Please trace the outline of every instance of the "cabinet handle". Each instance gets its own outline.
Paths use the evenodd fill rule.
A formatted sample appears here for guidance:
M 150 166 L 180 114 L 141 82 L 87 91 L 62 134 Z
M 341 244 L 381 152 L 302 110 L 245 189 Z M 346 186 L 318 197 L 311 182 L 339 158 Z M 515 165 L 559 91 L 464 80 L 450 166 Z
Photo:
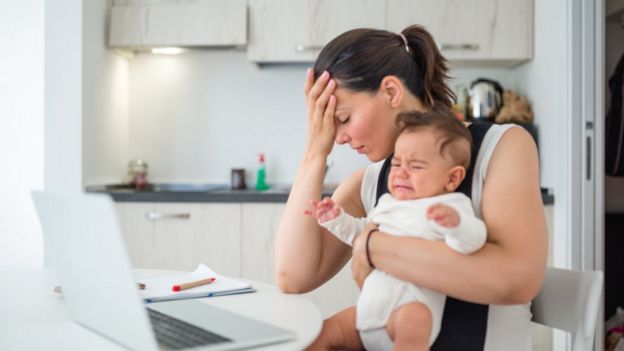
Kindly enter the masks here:
M 591 181 L 592 177 L 592 141 L 590 136 L 587 136 L 586 139 L 586 179 L 587 181 Z
M 474 51 L 479 49 L 479 44 L 474 44 L 465 43 L 461 44 L 441 44 L 439 48 L 441 49 L 439 50 L 472 50 Z
M 323 46 L 319 45 L 309 45 L 297 44 L 299 45 L 295 45 L 295 51 L 298 52 L 303 52 L 319 50 L 323 48 Z
M 155 220 L 174 219 L 190 219 L 190 213 L 170 213 L 170 214 L 154 212 L 148 212 L 145 217 L 149 220 Z

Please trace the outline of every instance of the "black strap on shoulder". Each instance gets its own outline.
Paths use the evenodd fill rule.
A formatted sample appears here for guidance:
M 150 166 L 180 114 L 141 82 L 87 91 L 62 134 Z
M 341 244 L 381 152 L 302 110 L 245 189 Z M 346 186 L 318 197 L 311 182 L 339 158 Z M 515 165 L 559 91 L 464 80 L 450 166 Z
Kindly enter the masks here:
M 388 187 L 388 176 L 390 169 L 391 161 L 393 157 L 393 153 L 385 160 L 380 171 L 377 183 L 376 194 L 376 198 L 374 207 L 376 207 L 381 196 L 384 194 L 389 192 Z
M 471 160 L 469 168 L 466 173 L 466 176 L 456 191 L 462 193 L 471 198 L 472 192 L 472 184 L 475 164 L 481 145 L 486 134 L 492 125 L 491 123 L 481 122 L 471 123 L 468 128 L 471 134 L 473 141 L 471 151 Z
M 484 349 L 489 309 L 488 305 L 477 304 L 447 297 L 440 332 L 430 350 L 435 351 L 452 351 L 456 350 L 475 351 Z M 475 162 L 483 140 L 492 124 L 479 122 L 470 124 L 469 128 L 473 139 L 471 163 L 465 178 L 457 191 L 471 197 L 471 191 Z M 375 206 L 382 195 L 388 192 L 387 181 L 392 155 L 384 161 L 377 183 L 376 200 Z

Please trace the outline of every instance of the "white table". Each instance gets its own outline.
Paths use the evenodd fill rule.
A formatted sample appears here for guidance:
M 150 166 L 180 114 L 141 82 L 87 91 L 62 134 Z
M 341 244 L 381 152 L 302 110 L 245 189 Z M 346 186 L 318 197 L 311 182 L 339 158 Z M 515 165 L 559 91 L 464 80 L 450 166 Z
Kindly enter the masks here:
M 0 271 L 0 350 L 124 350 L 121 346 L 73 322 L 69 315 L 61 295 L 53 292 L 53 287 L 58 284 L 54 271 L 49 269 L 21 270 Z M 199 299 L 201 301 L 210 304 L 293 331 L 297 336 L 296 341 L 256 348 L 253 350 L 301 350 L 312 342 L 320 331 L 322 324 L 322 317 L 317 307 L 310 301 L 300 296 L 283 294 L 275 286 L 253 281 L 252 285 L 259 291 L 255 293 Z M 148 270 L 136 270 L 136 276 L 142 278 L 170 274 L 170 271 Z

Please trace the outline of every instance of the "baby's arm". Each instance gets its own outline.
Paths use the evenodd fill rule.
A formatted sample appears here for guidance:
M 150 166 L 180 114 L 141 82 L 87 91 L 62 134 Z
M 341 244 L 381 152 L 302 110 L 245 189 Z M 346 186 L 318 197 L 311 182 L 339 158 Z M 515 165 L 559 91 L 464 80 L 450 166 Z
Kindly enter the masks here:
M 317 219 L 319 224 L 327 229 L 342 241 L 351 246 L 355 237 L 364 230 L 366 222 L 366 218 L 356 218 L 348 214 L 337 204 L 330 198 L 326 197 L 320 201 L 310 201 L 314 208 L 313 210 L 306 210 L 305 214 L 312 216 Z
M 475 216 L 471 206 L 459 206 L 455 207 L 450 205 L 439 203 L 431 206 L 427 212 L 427 218 L 431 220 L 434 224 L 434 229 L 444 235 L 446 244 L 451 248 L 463 254 L 470 254 L 480 249 L 485 244 L 487 233 L 484 222 Z
M 306 215 L 310 215 L 318 220 L 319 224 L 321 224 L 330 220 L 334 219 L 339 216 L 343 209 L 337 204 L 329 197 L 326 197 L 319 201 L 311 200 L 310 202 L 314 208 L 313 210 L 306 210 L 305 213 Z

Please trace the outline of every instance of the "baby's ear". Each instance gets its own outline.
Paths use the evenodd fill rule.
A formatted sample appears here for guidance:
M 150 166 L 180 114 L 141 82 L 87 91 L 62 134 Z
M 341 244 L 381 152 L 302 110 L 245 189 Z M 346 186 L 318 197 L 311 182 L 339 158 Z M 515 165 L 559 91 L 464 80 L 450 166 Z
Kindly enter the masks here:
M 458 165 L 453 167 L 449 170 L 447 183 L 445 187 L 448 192 L 452 192 L 456 190 L 459 186 L 465 177 L 466 171 L 463 166 Z

